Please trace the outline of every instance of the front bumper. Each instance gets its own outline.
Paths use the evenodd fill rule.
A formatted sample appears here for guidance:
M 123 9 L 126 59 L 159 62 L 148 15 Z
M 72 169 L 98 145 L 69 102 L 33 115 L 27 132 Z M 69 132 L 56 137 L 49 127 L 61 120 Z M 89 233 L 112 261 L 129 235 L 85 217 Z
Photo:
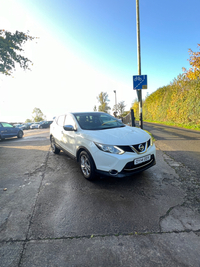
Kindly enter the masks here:
M 120 155 L 116 154 L 107 153 L 100 150 L 94 145 L 92 149 L 91 154 L 94 160 L 96 167 L 97 170 L 109 173 L 111 169 L 112 170 L 116 170 L 117 173 L 120 173 L 124 171 L 124 169 L 129 170 L 126 172 L 131 172 L 131 170 L 136 171 L 136 167 L 140 167 L 147 163 L 151 164 L 149 162 L 143 163 L 145 164 L 140 164 L 136 166 L 133 165 L 134 160 L 145 156 L 151 155 L 152 162 L 151 163 L 156 159 L 156 149 L 154 144 L 148 148 L 144 153 L 129 152 L 125 152 L 125 153 Z M 154 158 L 154 160 L 152 157 L 153 154 Z
M 137 166 L 133 166 L 133 163 L 131 162 L 127 163 L 126 165 L 121 172 L 117 172 L 112 174 L 112 172 L 109 172 L 100 170 L 96 170 L 96 173 L 101 176 L 101 175 L 104 176 L 116 178 L 122 178 L 132 176 L 137 173 L 144 171 L 149 168 L 155 165 L 156 164 L 156 160 L 154 154 L 153 155 L 152 153 L 151 158 L 148 162 L 145 162 Z

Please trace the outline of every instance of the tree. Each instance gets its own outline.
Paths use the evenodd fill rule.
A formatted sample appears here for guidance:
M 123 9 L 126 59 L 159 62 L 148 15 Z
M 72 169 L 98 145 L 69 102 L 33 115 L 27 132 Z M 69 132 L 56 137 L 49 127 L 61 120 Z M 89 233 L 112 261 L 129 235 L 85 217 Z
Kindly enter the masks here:
M 188 70 L 187 71 L 184 67 L 183 70 L 188 78 L 191 80 L 196 80 L 194 79 L 200 78 L 200 51 L 198 52 L 194 52 L 190 49 L 189 48 L 190 59 L 188 59 L 189 62 L 192 67 Z M 199 50 L 200 48 L 200 44 L 198 44 Z
M 34 108 L 33 113 L 32 111 L 33 116 L 31 117 L 33 117 L 33 121 L 38 122 L 43 121 L 44 120 L 43 116 L 44 118 L 44 115 L 40 109 L 38 108 Z
M 134 111 L 134 115 L 137 120 L 139 119 L 139 103 L 137 99 L 136 98 L 132 104 L 131 110 L 132 108 Z
M 32 40 L 36 38 L 22 32 L 17 31 L 14 33 L 9 32 L 4 30 L 0 30 L 0 73 L 4 74 L 5 75 L 11 75 L 13 70 L 15 69 L 15 63 L 19 64 L 21 68 L 30 70 L 29 65 L 32 64 L 32 61 L 22 55 L 23 50 L 22 48 L 23 44 L 29 40 Z
M 124 111 L 126 106 L 124 102 L 125 101 L 122 101 L 118 103 L 118 110 L 120 115 L 122 115 Z
M 126 106 L 124 102 L 125 101 L 122 101 L 118 103 L 119 104 L 114 105 L 113 109 L 114 113 L 115 114 L 119 113 L 120 117 L 122 115 L 124 111 Z
M 95 104 L 93 111 L 95 111 L 96 113 L 97 109 L 96 105 Z
M 108 113 L 108 112 L 111 108 L 108 106 L 108 102 L 110 101 L 108 98 L 108 94 L 105 92 L 101 92 L 97 98 L 97 99 L 100 104 L 99 108 L 98 106 L 98 111 L 100 111 Z
M 32 121 L 30 119 L 26 119 L 25 123 L 31 123 Z

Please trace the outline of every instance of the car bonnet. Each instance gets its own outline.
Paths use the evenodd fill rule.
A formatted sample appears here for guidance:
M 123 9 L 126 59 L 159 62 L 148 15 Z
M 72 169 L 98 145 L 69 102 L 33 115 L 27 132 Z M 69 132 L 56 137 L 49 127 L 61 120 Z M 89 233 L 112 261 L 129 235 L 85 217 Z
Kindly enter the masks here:
M 114 128 L 94 131 L 86 130 L 82 130 L 81 133 L 82 137 L 91 141 L 100 143 L 104 144 L 115 145 L 131 145 L 146 142 L 150 137 L 150 135 L 146 132 L 138 128 L 126 126 L 127 127 Z

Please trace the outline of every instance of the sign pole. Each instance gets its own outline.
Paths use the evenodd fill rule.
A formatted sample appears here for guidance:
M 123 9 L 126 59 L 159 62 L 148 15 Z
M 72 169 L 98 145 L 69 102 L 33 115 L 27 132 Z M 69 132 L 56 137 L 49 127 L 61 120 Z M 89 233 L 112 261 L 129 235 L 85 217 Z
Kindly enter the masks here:
M 137 47 L 138 63 L 138 75 L 141 75 L 141 59 L 140 42 L 140 28 L 139 11 L 139 0 L 136 0 L 136 13 L 137 29 Z M 137 90 L 138 99 L 139 103 L 139 125 L 141 129 L 143 129 L 143 125 L 142 110 L 142 90 L 140 89 L 141 90 Z

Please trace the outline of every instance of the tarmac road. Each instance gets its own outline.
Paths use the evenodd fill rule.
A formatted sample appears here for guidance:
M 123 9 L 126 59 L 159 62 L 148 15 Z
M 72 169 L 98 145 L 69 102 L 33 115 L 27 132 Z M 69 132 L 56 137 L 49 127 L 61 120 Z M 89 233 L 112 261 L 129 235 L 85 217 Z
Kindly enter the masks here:
M 200 131 L 189 130 L 177 127 L 169 126 L 164 125 L 144 122 L 144 129 L 150 131 L 156 139 L 156 145 L 163 151 L 172 158 L 186 166 L 191 170 L 195 172 L 200 177 Z
M 0 266 L 49 266 L 144 266 L 200 266 L 200 235 L 199 184 L 196 175 L 189 168 L 162 151 L 160 141 L 156 141 L 157 151 L 157 165 L 146 171 L 133 177 L 121 180 L 109 179 L 99 179 L 93 183 L 84 179 L 79 170 L 77 163 L 69 158 L 62 151 L 59 155 L 55 155 L 50 151 L 49 138 L 49 129 L 27 130 L 23 139 L 14 138 L 0 142 Z

